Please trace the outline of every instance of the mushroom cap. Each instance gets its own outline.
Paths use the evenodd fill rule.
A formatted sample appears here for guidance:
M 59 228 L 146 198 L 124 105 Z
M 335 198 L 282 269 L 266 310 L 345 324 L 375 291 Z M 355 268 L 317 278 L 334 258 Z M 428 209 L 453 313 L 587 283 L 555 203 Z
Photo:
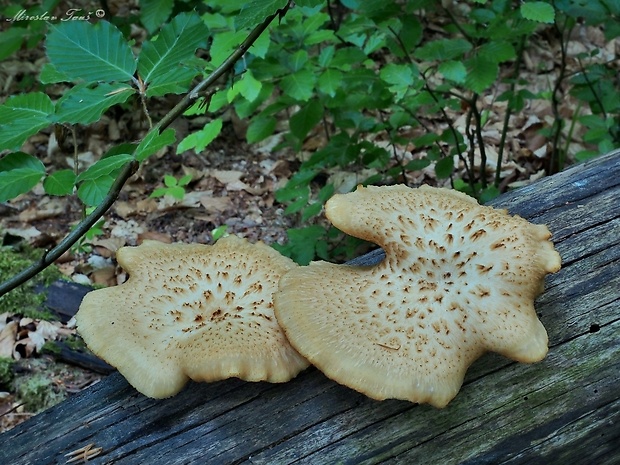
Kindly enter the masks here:
M 532 224 L 505 211 L 479 205 L 473 198 L 456 191 L 427 187 L 415 189 L 399 185 L 386 187 L 359 187 L 354 193 L 333 196 L 326 204 L 326 214 L 335 226 L 348 234 L 379 244 L 386 253 L 386 259 L 376 266 L 351 266 L 317 262 L 292 270 L 281 279 L 278 292 L 274 296 L 276 316 L 292 345 L 330 378 L 376 399 L 396 398 L 443 407 L 457 394 L 469 365 L 486 351 L 494 351 L 521 362 L 538 362 L 547 354 L 547 334 L 534 309 L 534 299 L 543 289 L 544 275 L 559 270 L 561 259 L 549 239 L 551 235 L 546 226 Z
M 164 244 L 148 240 L 138 247 L 123 247 L 117 253 L 118 262 L 131 276 L 124 284 L 91 292 L 86 295 L 76 316 L 78 330 L 91 350 L 116 368 L 137 390 L 150 397 L 161 398 L 177 394 L 189 379 L 208 382 L 234 377 L 249 381 L 286 382 L 308 366 L 308 362 L 291 347 L 274 317 L 272 295 L 282 274 L 298 265 L 263 243 L 252 244 L 233 235 L 220 239 L 215 245 L 187 244 Z

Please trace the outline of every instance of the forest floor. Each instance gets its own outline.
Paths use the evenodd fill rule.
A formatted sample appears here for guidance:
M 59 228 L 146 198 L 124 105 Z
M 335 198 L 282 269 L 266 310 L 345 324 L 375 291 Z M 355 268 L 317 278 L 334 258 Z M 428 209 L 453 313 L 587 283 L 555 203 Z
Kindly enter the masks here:
M 123 283 L 127 277 L 114 261 L 114 254 L 119 247 L 137 245 L 147 238 L 164 242 L 213 243 L 212 231 L 225 224 L 228 232 L 268 244 L 285 242 L 287 229 L 300 226 L 298 217 L 283 215 L 284 207 L 275 200 L 274 192 L 284 185 L 305 157 L 324 143 L 321 132 L 312 133 L 299 154 L 289 149 L 273 150 L 283 140 L 281 131 L 257 145 L 248 145 L 244 140 L 246 124 L 228 111 L 222 134 L 200 154 L 189 152 L 177 156 L 175 147 L 168 147 L 149 159 L 130 180 L 100 226 L 100 234 L 64 255 L 56 264 L 68 279 L 84 284 L 108 286 Z M 55 361 L 53 354 L 41 355 L 41 345 L 45 341 L 70 337 L 76 333 L 72 325 L 24 317 L 17 309 L 0 309 L 0 356 L 19 359 L 13 368 L 17 378 L 9 385 L 0 385 L 0 432 L 11 428 L 45 408 L 97 382 L 101 375 Z M 75 128 L 77 147 L 73 146 L 71 134 L 57 135 L 52 129 L 31 137 L 22 149 L 26 153 L 36 154 L 49 169 L 74 168 L 76 158 L 81 169 L 85 169 L 115 144 L 139 140 L 147 128 L 139 110 L 130 111 L 112 108 L 96 125 Z M 82 206 L 75 196 L 47 197 L 40 186 L 30 192 L 0 206 L 0 244 L 5 245 L 20 241 L 34 248 L 47 249 L 57 244 L 83 216 Z M 552 124 L 553 116 L 551 101 L 531 100 L 522 112 L 511 117 L 508 135 L 508 156 L 502 165 L 503 190 L 520 187 L 542 177 L 551 142 L 539 130 Z M 533 91 L 553 88 L 559 64 L 559 41 L 543 31 L 529 47 L 524 60 L 523 77 Z M 38 89 L 36 77 L 46 59 L 41 47 L 21 51 L 0 64 L 0 87 L 4 96 Z M 603 59 L 620 55 L 620 42 L 606 43 L 599 28 L 580 28 L 568 45 L 569 73 L 578 72 L 576 60 L 571 58 L 595 48 L 604 51 Z M 482 107 L 489 110 L 489 119 L 483 133 L 490 164 L 495 165 L 506 105 L 496 100 L 501 89 L 491 89 L 481 100 Z M 178 177 L 189 174 L 192 180 L 183 199 L 149 197 L 167 173 Z M 205 124 L 207 118 L 180 119 L 173 124 L 178 140 Z M 578 103 L 565 94 L 559 109 L 569 128 L 578 112 Z M 430 168 L 409 175 L 408 184 L 441 185 Z M 160 99 L 150 111 L 155 121 L 179 99 L 173 96 Z M 569 156 L 585 148 L 579 141 L 582 130 L 577 122 L 567 145 Z M 329 172 L 322 181 L 338 175 L 344 184 L 354 186 L 359 176 L 358 172 Z M 465 109 L 462 114 L 451 113 L 456 128 L 465 129 Z M 52 86 L 46 89 L 53 99 L 62 95 L 63 88 Z M 33 403 L 24 398 L 24 391 L 36 397 Z M 373 143 L 387 144 L 387 140 L 376 138 Z M 286 127 L 287 115 L 282 115 L 282 128 Z M 26 387 L 19 389 L 19 379 L 25 380 Z M 456 173 L 463 172 L 456 163 Z M 406 153 L 407 146 L 398 149 Z

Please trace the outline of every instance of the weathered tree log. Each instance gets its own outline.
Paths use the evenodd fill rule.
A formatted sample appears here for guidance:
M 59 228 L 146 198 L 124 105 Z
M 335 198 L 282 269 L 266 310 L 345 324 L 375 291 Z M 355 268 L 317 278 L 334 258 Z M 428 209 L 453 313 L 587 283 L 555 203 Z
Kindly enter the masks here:
M 537 223 L 548 224 L 563 261 L 562 271 L 547 278 L 547 288 L 537 301 L 537 309 L 550 337 L 550 351 L 545 361 L 530 365 L 515 363 L 494 354 L 484 356 L 470 368 L 460 394 L 443 410 L 401 401 L 375 401 L 331 381 L 312 368 L 286 384 L 248 383 L 233 379 L 211 384 L 191 384 L 172 399 L 154 400 L 140 395 L 117 374 L 0 436 L 0 464 L 65 464 L 66 454 L 91 443 L 103 451 L 88 463 L 151 464 L 409 464 L 413 463 L 470 464 L 620 464 L 620 174 L 620 150 L 497 198 L 494 203 Z M 381 251 L 370 255 L 380 261 Z

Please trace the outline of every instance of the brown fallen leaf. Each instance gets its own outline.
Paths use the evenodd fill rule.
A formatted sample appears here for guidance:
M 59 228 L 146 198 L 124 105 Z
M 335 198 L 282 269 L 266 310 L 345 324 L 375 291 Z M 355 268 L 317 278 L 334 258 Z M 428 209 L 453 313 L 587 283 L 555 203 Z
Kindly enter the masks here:
M 116 267 L 112 266 L 101 268 L 93 271 L 89 276 L 92 283 L 104 285 L 111 286 L 116 284 Z
M 56 198 L 52 198 L 48 199 L 43 199 L 34 206 L 20 212 L 19 217 L 20 221 L 27 222 L 51 218 L 62 215 L 66 212 L 66 202 Z
M 205 195 L 200 198 L 200 204 L 209 212 L 222 212 L 231 209 L 233 206 L 231 199 L 228 197 L 214 197 Z
M 98 254 L 105 258 L 109 258 L 113 257 L 118 249 L 125 245 L 126 242 L 124 238 L 120 237 L 111 237 L 109 238 L 95 239 L 90 242 L 93 246 Z
M 13 347 L 17 336 L 18 328 L 18 321 L 10 321 L 3 326 L 0 330 L 0 357 L 8 358 L 12 358 L 13 354 Z
M 147 231 L 138 235 L 138 244 L 141 244 L 145 240 L 153 240 L 168 244 L 172 243 L 172 239 L 169 234 L 156 231 Z

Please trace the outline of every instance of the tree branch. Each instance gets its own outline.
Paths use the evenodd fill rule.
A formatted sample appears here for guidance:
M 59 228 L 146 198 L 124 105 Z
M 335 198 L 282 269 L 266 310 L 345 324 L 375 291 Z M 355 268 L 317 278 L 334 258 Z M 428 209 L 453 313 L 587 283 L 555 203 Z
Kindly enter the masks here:
M 1 296 L 21 285 L 42 271 L 54 262 L 87 232 L 100 219 L 116 200 L 124 184 L 136 171 L 138 167 L 138 162 L 134 160 L 125 165 L 114 182 L 108 194 L 92 213 L 79 223 L 77 227 L 70 233 L 57 245 L 52 249 L 46 252 L 41 259 L 26 269 L 1 284 L 0 285 L 0 296 Z

